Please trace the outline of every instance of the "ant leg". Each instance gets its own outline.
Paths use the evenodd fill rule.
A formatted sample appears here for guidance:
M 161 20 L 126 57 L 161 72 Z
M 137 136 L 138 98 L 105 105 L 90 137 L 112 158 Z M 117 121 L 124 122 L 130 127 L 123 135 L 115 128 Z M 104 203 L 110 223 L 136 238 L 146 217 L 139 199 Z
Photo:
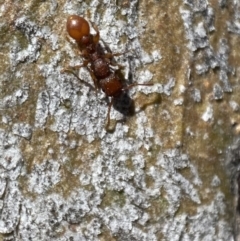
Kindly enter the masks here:
M 79 55 L 84 59 L 83 61 L 85 62 L 82 62 L 86 64 L 86 65 L 91 61 L 88 60 L 89 54 L 86 49 L 82 50 L 79 49 L 79 53 L 80 51 Z
M 65 37 L 68 43 L 69 43 L 73 46 L 75 46 L 75 44 L 73 43 L 71 38 L 67 35 Z
M 151 86 L 154 84 L 152 83 L 141 84 L 137 83 L 132 83 L 134 84 L 131 84 L 127 86 L 122 89 L 123 91 L 128 90 L 136 86 Z
M 67 41 L 71 46 L 73 49 L 74 47 L 74 51 L 77 51 L 77 55 L 78 54 L 84 58 L 84 54 L 82 54 L 82 52 L 78 47 L 76 50 L 76 43 L 73 43 L 72 39 L 67 35 L 65 37 Z
M 104 56 L 104 58 L 106 58 L 110 59 L 116 56 L 120 56 L 128 52 L 129 51 L 124 51 L 126 52 L 118 53 L 106 53 Z
M 86 85 L 92 89 L 93 89 L 92 85 L 85 81 L 80 78 L 79 77 L 74 71 L 74 70 L 79 69 L 82 67 L 87 67 L 87 66 L 89 62 L 88 60 L 84 60 L 83 64 L 74 66 L 72 67 L 65 68 L 61 70 L 61 73 L 70 73 L 75 76 L 78 80 Z M 95 89 L 96 87 L 95 83 L 94 81 Z
M 117 66 L 119 70 L 120 69 L 123 69 L 125 66 L 122 65 L 117 63 L 111 63 L 112 66 Z
M 112 66 L 116 66 L 120 69 L 124 68 L 124 66 L 120 64 L 119 64 L 112 58 L 116 56 L 120 56 L 126 53 L 128 51 L 121 53 L 108 53 L 104 54 L 104 58 L 109 61 L 109 62 Z
M 124 68 L 124 66 L 120 64 L 119 64 L 115 61 L 111 60 L 107 58 L 105 59 L 108 64 L 110 65 L 110 69 L 111 67 L 112 66 L 116 66 L 120 69 Z
M 94 73 L 91 69 L 87 67 L 88 70 L 93 80 L 95 88 L 96 89 L 94 90 L 99 89 L 98 81 Z
M 91 89 L 93 89 L 93 86 L 87 82 L 83 80 L 80 78 L 79 77 L 72 69 L 64 69 L 60 72 L 62 73 L 67 72 L 65 73 L 70 73 L 76 77 L 79 81 L 83 83 Z
M 96 45 L 98 43 L 100 39 L 100 35 L 99 30 L 97 26 L 94 22 L 90 21 L 89 21 L 91 24 L 93 28 L 96 32 L 96 33 L 93 37 L 93 41 Z M 87 10 L 87 15 L 88 19 L 91 19 L 91 14 L 89 10 Z
M 61 70 L 61 73 L 68 72 L 70 72 L 76 69 L 80 69 L 82 67 L 86 67 L 88 65 L 89 61 L 87 60 L 85 60 L 84 59 L 83 64 L 70 67 L 65 68 Z
M 78 65 L 71 67 L 73 69 L 77 69 L 75 70 L 82 68 L 82 67 L 86 67 L 88 65 L 89 61 L 88 60 L 84 60 L 83 63 L 84 64 Z
M 91 24 L 93 28 L 96 32 L 96 33 L 93 37 L 93 41 L 96 45 L 98 43 L 100 39 L 100 35 L 99 30 L 96 24 L 92 22 L 91 23 Z
M 113 104 L 114 99 L 113 96 L 110 103 L 109 103 L 107 117 L 107 123 L 106 127 L 108 127 L 110 123 L 110 114 L 111 108 Z

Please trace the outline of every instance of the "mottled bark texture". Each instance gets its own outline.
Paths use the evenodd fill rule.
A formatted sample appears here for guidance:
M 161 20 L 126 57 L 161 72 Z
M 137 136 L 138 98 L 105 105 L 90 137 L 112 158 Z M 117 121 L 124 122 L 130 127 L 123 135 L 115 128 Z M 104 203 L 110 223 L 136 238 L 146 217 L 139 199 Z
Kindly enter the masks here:
M 0 240 L 29 241 L 98 241 L 102 240 L 181 241 L 221 241 L 239 240 L 239 189 L 239 156 L 240 110 L 239 79 L 240 7 L 239 1 L 187 0 L 166 1 L 160 0 L 136 0 L 42 1 L 32 0 L 16 1 L 4 0 L 0 8 L 1 21 L 0 26 L 0 89 Z M 106 52 L 125 53 L 111 60 L 112 68 L 119 68 L 119 77 L 125 84 L 154 82 L 153 86 L 139 86 L 130 90 L 115 102 L 111 114 L 111 132 L 105 130 L 107 109 L 109 101 L 101 91 L 96 91 L 88 68 L 75 69 L 74 74 L 61 72 L 65 67 L 81 65 L 82 59 L 75 43 L 66 36 L 66 18 L 72 14 L 77 14 L 96 24 L 100 30 L 101 44 Z

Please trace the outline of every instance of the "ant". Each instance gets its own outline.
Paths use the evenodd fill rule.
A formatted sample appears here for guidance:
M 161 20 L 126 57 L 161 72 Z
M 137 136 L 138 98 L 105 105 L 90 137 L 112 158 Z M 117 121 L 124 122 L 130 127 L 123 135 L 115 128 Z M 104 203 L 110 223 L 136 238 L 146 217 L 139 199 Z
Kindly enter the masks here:
M 100 89 L 105 93 L 107 97 L 112 97 L 108 107 L 107 119 L 107 123 L 106 127 L 108 127 L 110 122 L 110 114 L 111 108 L 115 99 L 131 88 L 138 85 L 148 86 L 153 85 L 152 83 L 142 84 L 135 83 L 125 86 L 117 74 L 116 70 L 114 70 L 110 67 L 111 60 L 114 56 L 120 56 L 122 53 L 105 53 L 99 43 L 100 39 L 100 36 L 98 28 L 94 23 L 91 23 L 96 33 L 95 35 L 90 34 L 90 27 L 88 22 L 84 18 L 77 15 L 70 15 L 67 20 L 66 28 L 69 36 L 75 40 L 77 44 L 83 58 L 84 59 L 83 64 L 73 67 L 74 69 L 78 69 L 82 67 L 86 67 L 89 71 L 92 78 L 94 82 L 95 89 Z M 72 71 L 68 69 L 62 70 L 73 73 Z M 90 67 L 87 66 L 90 64 Z

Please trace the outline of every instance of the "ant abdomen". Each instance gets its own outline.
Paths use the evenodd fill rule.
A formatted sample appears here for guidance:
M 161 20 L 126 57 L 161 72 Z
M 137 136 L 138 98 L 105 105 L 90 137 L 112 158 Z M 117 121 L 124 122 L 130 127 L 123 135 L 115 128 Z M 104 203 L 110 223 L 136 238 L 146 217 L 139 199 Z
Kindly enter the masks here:
M 78 42 L 80 42 L 82 38 L 82 37 L 87 36 L 90 34 L 90 27 L 88 22 L 83 18 L 79 16 L 75 15 L 72 15 L 68 17 L 67 22 L 67 31 L 70 37 L 71 37 Z

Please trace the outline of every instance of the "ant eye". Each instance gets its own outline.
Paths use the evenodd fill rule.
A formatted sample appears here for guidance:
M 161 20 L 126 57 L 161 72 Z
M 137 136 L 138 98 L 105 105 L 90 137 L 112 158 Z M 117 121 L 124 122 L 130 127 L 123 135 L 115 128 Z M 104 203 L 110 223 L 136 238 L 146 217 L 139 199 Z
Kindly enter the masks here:
M 88 22 L 83 18 L 79 16 L 75 15 L 72 15 L 68 17 L 66 27 L 67 27 L 67 31 L 70 36 L 74 39 L 79 42 L 82 38 L 84 36 L 89 35 L 90 31 L 90 28 Z

